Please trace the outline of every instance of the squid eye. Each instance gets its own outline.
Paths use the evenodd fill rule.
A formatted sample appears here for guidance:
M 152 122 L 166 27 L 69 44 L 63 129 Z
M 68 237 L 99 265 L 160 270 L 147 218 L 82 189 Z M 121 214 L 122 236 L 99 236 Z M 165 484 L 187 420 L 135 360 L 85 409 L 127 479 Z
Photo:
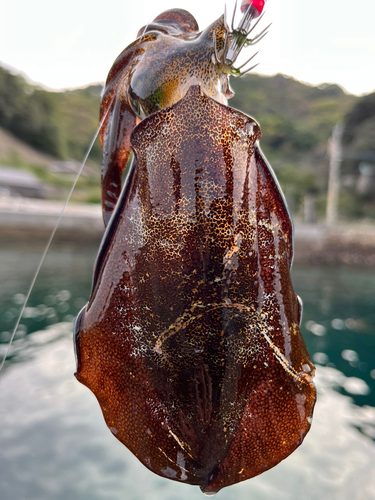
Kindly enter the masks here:
M 242 0 L 241 7 L 241 12 L 243 13 L 250 7 L 252 7 L 253 13 L 252 17 L 255 18 L 259 17 L 259 16 L 262 12 L 265 4 L 265 0 Z

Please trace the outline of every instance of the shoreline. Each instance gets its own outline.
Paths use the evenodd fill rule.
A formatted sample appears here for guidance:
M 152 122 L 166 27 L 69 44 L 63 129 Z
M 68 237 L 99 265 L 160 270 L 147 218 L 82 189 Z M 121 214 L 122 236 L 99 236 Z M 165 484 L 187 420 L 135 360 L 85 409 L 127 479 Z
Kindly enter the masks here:
M 294 264 L 311 264 L 375 266 L 375 223 L 364 222 L 342 223 L 330 227 L 322 223 L 314 224 L 305 224 L 296 222 L 294 236 L 295 243 L 294 256 Z M 0 234 L 2 238 L 36 240 L 49 237 L 61 213 L 64 203 L 60 202 L 20 198 L 0 197 Z M 83 242 L 100 241 L 104 231 L 100 205 L 75 204 L 71 203 L 66 208 L 55 236 L 56 240 L 74 241 Z
M 54 228 L 61 214 L 65 202 L 41 200 L 26 198 L 20 198 L 0 197 L 0 234 L 6 237 L 23 238 L 44 238 L 49 236 Z M 95 240 L 100 240 L 104 232 L 104 226 L 102 220 L 102 213 L 100 205 L 78 204 L 68 203 L 55 235 L 55 238 L 59 240 L 76 240 L 77 235 Z

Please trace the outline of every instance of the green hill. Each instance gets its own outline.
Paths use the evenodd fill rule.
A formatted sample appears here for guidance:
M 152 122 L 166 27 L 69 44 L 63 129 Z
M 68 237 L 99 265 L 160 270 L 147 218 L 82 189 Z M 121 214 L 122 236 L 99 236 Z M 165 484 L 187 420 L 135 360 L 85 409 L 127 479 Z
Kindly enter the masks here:
M 20 75 L 13 74 L 4 68 L 0 66 L 0 126 L 9 131 L 15 136 L 36 149 L 42 151 L 59 159 L 82 159 L 98 125 L 98 119 L 100 95 L 102 89 L 100 85 L 90 86 L 85 88 L 58 92 L 47 91 L 38 86 L 31 85 Z M 92 153 L 92 157 L 99 161 L 101 156 L 100 145 L 96 144 Z
M 307 85 L 287 76 L 279 75 L 268 77 L 255 74 L 249 74 L 231 81 L 236 96 L 228 104 L 252 116 L 260 123 L 262 131 L 261 146 L 276 172 L 294 214 L 300 213 L 304 196 L 309 195 L 314 196 L 319 214 L 324 215 L 328 173 L 327 144 L 335 124 L 342 121 L 355 123 L 356 127 L 346 128 L 343 139 L 354 150 L 366 148 L 373 151 L 375 127 L 375 98 L 369 96 L 361 98 L 345 93 L 339 86 L 326 84 L 318 86 Z M 98 125 L 100 94 L 102 89 L 100 85 L 60 92 L 51 92 L 30 84 L 22 76 L 13 74 L 0 66 L 0 126 L 34 148 L 61 160 L 72 158 L 81 161 Z M 346 217 L 353 215 L 365 217 L 373 216 L 371 210 L 372 197 L 370 195 L 369 210 L 357 210 L 361 203 L 361 198 L 354 188 L 348 191 L 345 187 L 342 198 L 342 210 Z M 344 161 L 344 171 L 359 177 L 358 160 Z M 97 141 L 90 156 L 91 161 L 100 169 L 101 157 L 100 145 Z M 91 181 L 89 198 L 93 201 L 99 201 L 99 190 L 93 187 L 98 180 L 95 174 L 95 180 Z M 82 186 L 80 198 L 84 199 L 85 181 Z
M 344 150 L 344 160 L 342 166 L 342 175 L 343 186 L 340 201 L 340 210 L 343 215 L 360 218 L 366 217 L 375 219 L 375 92 L 358 99 L 353 107 L 345 117 L 344 124 L 343 138 Z
M 262 141 L 263 149 L 274 163 L 276 168 L 283 165 L 284 161 L 296 163 L 308 153 L 313 157 L 325 146 L 335 124 L 343 119 L 346 113 L 353 105 L 356 100 L 355 96 L 346 94 L 339 86 L 326 84 L 318 87 L 304 84 L 292 78 L 280 74 L 270 77 L 253 74 L 249 74 L 241 78 L 233 79 L 231 83 L 236 94 L 230 102 L 231 106 L 237 108 L 254 117 L 260 124 L 263 132 Z
M 0 163 L 7 166 L 12 166 L 31 170 L 49 186 L 52 198 L 64 198 L 72 183 L 74 173 L 70 174 L 56 172 L 47 166 L 55 161 L 72 160 L 82 161 L 90 144 L 98 126 L 98 120 L 101 85 L 93 85 L 85 88 L 57 92 L 47 91 L 38 86 L 29 84 L 23 76 L 11 72 L 0 66 L 0 127 L 35 150 L 35 154 L 25 155 L 26 148 L 15 147 L 16 141 L 13 142 L 12 153 L 4 152 L 4 148 L 0 147 Z M 94 145 L 85 175 L 81 177 L 73 196 L 74 201 L 100 202 L 100 178 L 101 148 L 98 139 Z M 50 159 L 45 161 L 40 153 L 48 155 Z

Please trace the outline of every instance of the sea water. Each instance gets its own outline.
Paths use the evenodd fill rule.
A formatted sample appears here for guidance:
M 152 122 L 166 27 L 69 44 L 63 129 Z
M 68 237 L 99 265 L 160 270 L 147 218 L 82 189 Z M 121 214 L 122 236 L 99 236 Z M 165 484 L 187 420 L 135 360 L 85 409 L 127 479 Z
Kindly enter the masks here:
M 160 478 L 144 468 L 130 452 L 114 438 L 106 427 L 98 404 L 91 392 L 73 378 L 75 367 L 72 339 L 72 321 L 89 296 L 97 244 L 57 242 L 53 244 L 19 327 L 9 360 L 0 376 L 0 488 L 2 500 L 193 500 L 204 497 L 199 489 Z M 294 289 L 303 299 L 304 311 L 301 329 L 317 371 L 318 398 L 312 428 L 301 447 L 278 466 L 256 478 L 222 490 L 214 498 L 226 500 L 306 499 L 355 500 L 375 498 L 375 273 L 370 268 L 326 267 L 294 267 L 293 272 Z M 4 349 L 41 251 L 38 246 L 9 241 L 0 252 L 0 340 Z

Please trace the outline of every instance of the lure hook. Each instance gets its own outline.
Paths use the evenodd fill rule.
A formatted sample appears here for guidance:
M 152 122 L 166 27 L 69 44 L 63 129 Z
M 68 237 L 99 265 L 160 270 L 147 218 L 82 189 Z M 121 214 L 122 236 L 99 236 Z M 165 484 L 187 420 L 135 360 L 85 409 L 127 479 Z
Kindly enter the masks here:
M 238 68 L 234 68 L 234 64 L 237 59 L 240 52 L 244 46 L 254 45 L 263 39 L 272 23 L 271 23 L 253 38 L 248 38 L 249 34 L 254 30 L 264 15 L 263 11 L 265 0 L 242 0 L 241 9 L 243 15 L 237 28 L 234 28 L 235 22 L 235 15 L 237 7 L 237 0 L 236 0 L 231 23 L 231 30 L 227 23 L 227 16 L 226 5 L 224 9 L 224 18 L 225 38 L 224 47 L 220 56 L 217 51 L 216 40 L 216 36 L 214 36 L 215 59 L 219 63 L 230 67 L 230 73 L 235 77 L 241 76 L 254 69 L 257 65 L 253 66 L 244 72 L 239 71 L 260 52 L 259 51 L 246 62 Z M 250 25 L 255 18 L 256 20 L 255 25 Z
M 251 39 L 247 39 L 249 43 L 249 45 L 253 45 L 259 41 L 264 38 L 264 37 L 268 32 L 268 30 L 272 24 L 271 22 L 267 27 L 263 29 L 260 33 L 253 38 Z
M 237 68 L 237 70 L 239 70 L 245 66 L 258 54 L 259 54 L 259 51 L 257 52 L 247 60 L 247 61 Z

